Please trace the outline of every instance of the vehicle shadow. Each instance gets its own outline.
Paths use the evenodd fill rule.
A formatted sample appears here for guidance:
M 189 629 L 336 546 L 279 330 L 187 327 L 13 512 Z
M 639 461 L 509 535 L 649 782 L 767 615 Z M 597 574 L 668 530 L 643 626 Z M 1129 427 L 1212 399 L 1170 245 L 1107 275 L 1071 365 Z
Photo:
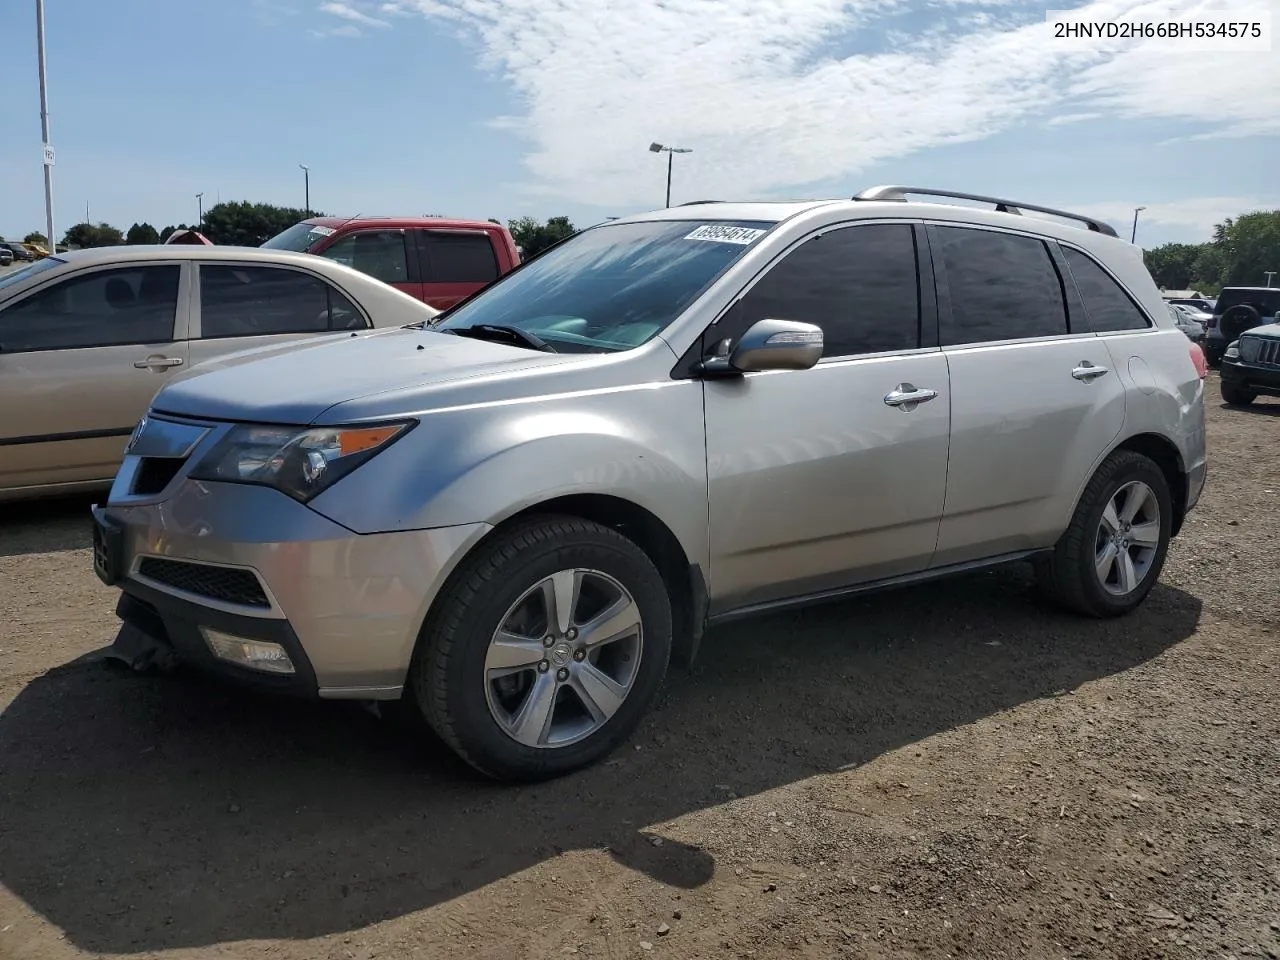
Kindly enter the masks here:
M 1246 406 L 1234 406 L 1224 402 L 1219 405 L 1220 409 L 1231 412 L 1275 417 L 1280 416 L 1280 402 L 1260 402 L 1261 398 Z
M 1010 568 L 732 625 L 709 633 L 694 671 L 672 670 L 663 699 L 634 740 L 606 762 L 559 781 L 517 788 L 493 785 L 470 774 L 438 744 L 417 741 L 354 704 L 281 702 L 195 679 L 140 676 L 110 668 L 90 655 L 32 680 L 0 716 L 0 882 L 65 933 L 74 946 L 96 953 L 137 953 L 263 938 L 305 939 L 352 930 L 439 904 L 572 849 L 609 849 L 615 860 L 669 885 L 689 890 L 709 880 L 716 866 L 710 852 L 674 842 L 649 843 L 645 828 L 726 801 L 726 787 L 741 797 L 867 762 L 886 751 L 1141 664 L 1192 634 L 1201 614 L 1197 598 L 1161 584 L 1137 613 L 1118 621 L 1090 621 L 1055 612 L 1036 600 L 1023 569 Z
M 105 501 L 105 492 L 94 495 L 80 494 L 61 497 L 8 502 L 0 502 L 0 557 L 59 552 L 90 548 L 92 544 L 92 532 L 90 508 L 93 503 Z

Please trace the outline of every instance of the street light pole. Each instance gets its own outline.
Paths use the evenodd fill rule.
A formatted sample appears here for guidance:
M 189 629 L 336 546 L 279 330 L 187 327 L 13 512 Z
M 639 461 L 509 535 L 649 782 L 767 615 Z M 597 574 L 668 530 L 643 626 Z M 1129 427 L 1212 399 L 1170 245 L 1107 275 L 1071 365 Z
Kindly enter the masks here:
M 198 215 L 197 232 L 203 232 L 203 211 L 202 202 L 203 192 L 195 194 L 198 202 Z
M 656 153 L 667 152 L 668 156 L 667 186 L 666 195 L 666 206 L 669 208 L 671 204 L 671 188 L 673 155 L 676 153 L 692 153 L 692 148 L 685 148 L 666 146 L 655 142 L 650 145 L 649 150 Z
M 1138 221 L 1138 214 L 1147 208 L 1144 206 L 1134 208 L 1134 214 L 1133 225 L 1131 235 L 1131 243 L 1136 242 L 1136 229 Z
M 304 171 L 304 204 L 306 216 L 310 217 L 309 192 L 309 168 L 306 164 L 299 163 L 299 167 Z
M 57 247 L 54 224 L 52 192 L 52 170 L 54 155 L 50 140 L 44 30 L 44 7 L 43 0 L 36 0 L 39 85 L 44 161 L 43 169 L 45 197 L 47 239 L 51 253 L 56 253 Z
M 1271 289 L 1271 281 L 1276 272 L 1274 271 L 1265 271 L 1266 281 L 1266 287 Z

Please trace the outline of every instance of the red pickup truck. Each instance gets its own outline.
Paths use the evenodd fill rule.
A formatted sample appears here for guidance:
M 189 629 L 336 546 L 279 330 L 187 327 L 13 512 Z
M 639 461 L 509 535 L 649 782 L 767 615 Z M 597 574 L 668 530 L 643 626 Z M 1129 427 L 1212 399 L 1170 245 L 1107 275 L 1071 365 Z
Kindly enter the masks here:
M 438 309 L 447 309 L 516 267 L 520 261 L 519 251 L 508 229 L 489 221 L 450 220 L 439 218 L 354 218 L 314 217 L 292 226 L 261 245 L 265 247 L 307 252 L 333 259 L 385 282 Z

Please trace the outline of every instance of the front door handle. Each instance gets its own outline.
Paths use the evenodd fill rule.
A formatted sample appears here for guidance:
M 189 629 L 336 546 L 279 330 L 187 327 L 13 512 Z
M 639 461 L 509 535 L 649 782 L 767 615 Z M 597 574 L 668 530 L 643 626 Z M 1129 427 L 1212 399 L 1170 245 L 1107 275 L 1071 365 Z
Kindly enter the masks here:
M 901 383 L 883 398 L 886 405 L 903 408 L 908 411 L 914 409 L 916 405 L 933 399 L 938 396 L 936 391 L 929 389 L 920 389 L 909 383 Z
M 169 358 L 157 356 L 134 362 L 133 366 L 138 369 L 159 369 L 180 366 L 184 362 L 182 358 Z
M 1082 363 L 1073 369 L 1072 375 L 1075 379 L 1086 382 L 1090 382 L 1108 373 L 1108 368 L 1096 366 L 1087 361 L 1082 361 Z

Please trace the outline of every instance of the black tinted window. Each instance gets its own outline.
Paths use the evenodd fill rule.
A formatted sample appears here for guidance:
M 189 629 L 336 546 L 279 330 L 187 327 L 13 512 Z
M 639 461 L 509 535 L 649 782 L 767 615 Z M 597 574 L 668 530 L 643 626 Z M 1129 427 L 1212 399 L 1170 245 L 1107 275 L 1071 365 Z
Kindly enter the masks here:
M 1063 252 L 1087 313 L 1091 329 L 1095 332 L 1118 331 L 1144 329 L 1151 326 L 1146 317 L 1120 286 L 1091 258 L 1079 251 L 1063 246 Z
M 498 267 L 492 243 L 487 234 L 454 234 L 432 231 L 419 231 L 418 237 L 421 259 L 421 274 L 423 282 L 490 282 L 498 277 Z
M 408 283 L 405 237 L 402 231 L 360 231 L 337 240 L 333 245 L 322 251 L 320 255 L 360 271 L 386 283 Z
M 808 240 L 769 270 L 735 308 L 733 320 L 715 336 L 736 338 L 760 319 L 782 319 L 815 324 L 824 331 L 824 356 L 840 356 L 917 348 L 919 341 L 919 296 L 913 228 L 904 224 L 877 224 L 842 228 Z
M 320 333 L 332 330 L 367 328 L 367 322 L 351 302 L 337 290 L 315 276 L 286 268 L 202 265 L 200 269 L 201 333 L 204 338 L 300 333 Z
M 950 295 L 951 321 L 943 320 L 942 338 L 943 346 L 1067 334 L 1067 317 L 1060 278 L 1044 243 L 1034 238 L 959 227 L 931 227 L 945 272 Z
M 0 311 L 0 347 L 5 353 L 39 350 L 170 342 L 173 338 L 180 272 L 179 264 L 115 269 L 73 276 Z

